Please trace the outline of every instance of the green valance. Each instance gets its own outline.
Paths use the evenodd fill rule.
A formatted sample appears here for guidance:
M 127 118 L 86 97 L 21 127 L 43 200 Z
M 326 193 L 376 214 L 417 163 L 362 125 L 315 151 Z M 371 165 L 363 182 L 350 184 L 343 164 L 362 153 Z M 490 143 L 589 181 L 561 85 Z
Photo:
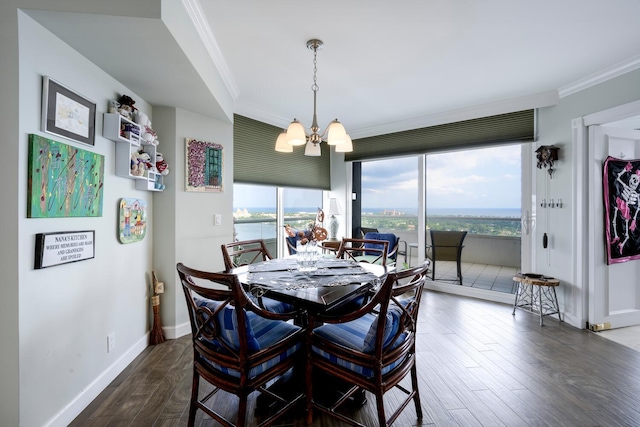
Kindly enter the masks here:
M 271 185 L 285 187 L 294 187 L 330 190 L 330 158 L 327 144 L 322 144 L 323 154 L 319 157 L 304 156 L 304 147 L 294 147 L 293 153 L 283 153 L 274 151 L 276 138 L 283 129 L 238 115 L 234 115 L 234 182 L 239 183 Z
M 405 131 L 358 139 L 353 141 L 354 151 L 345 155 L 345 161 L 355 161 L 421 154 L 463 148 L 468 148 L 521 141 L 534 141 L 536 136 L 535 127 L 535 110 L 526 110 L 517 112 L 503 114 L 457 122 Z

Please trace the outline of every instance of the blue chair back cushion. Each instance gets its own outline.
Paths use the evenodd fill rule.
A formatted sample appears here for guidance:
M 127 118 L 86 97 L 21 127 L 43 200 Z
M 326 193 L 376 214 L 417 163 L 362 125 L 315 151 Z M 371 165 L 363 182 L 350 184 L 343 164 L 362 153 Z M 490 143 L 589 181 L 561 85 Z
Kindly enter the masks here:
M 239 351 L 239 340 L 237 319 L 235 307 L 227 306 L 217 314 L 217 323 L 220 328 L 220 338 L 230 347 L 236 351 Z M 248 345 L 249 352 L 256 352 L 260 350 L 260 346 L 256 338 L 251 324 L 246 317 L 246 312 L 242 311 L 245 317 L 246 331 L 246 338 Z M 220 303 L 215 301 L 198 297 L 193 297 L 197 307 L 207 307 L 213 312 L 219 307 Z
M 370 353 L 374 351 L 378 316 L 368 314 L 353 321 L 340 324 L 326 324 L 315 329 L 314 333 L 338 344 L 365 353 Z M 385 348 L 395 348 L 406 338 L 406 334 L 402 334 L 394 343 L 389 342 L 397 332 L 401 311 L 397 309 L 390 309 L 387 314 L 387 323 L 384 330 L 383 343 Z M 312 345 L 312 351 L 336 364 L 370 379 L 374 374 L 373 370 L 335 356 Z M 387 373 L 403 362 L 403 358 L 384 367 L 382 371 L 383 375 Z
M 395 234 L 391 233 L 368 232 L 365 235 L 364 239 L 379 240 L 385 240 L 389 242 L 388 249 L 388 253 L 391 253 L 396 246 L 399 238 Z M 377 244 L 365 243 L 364 248 L 371 248 L 382 249 L 384 246 Z M 379 255 L 379 252 L 365 251 L 365 255 Z
M 255 353 L 262 348 L 266 348 L 287 337 L 301 328 L 283 321 L 265 319 L 252 312 L 245 313 L 246 318 L 248 347 L 249 353 Z M 234 307 L 227 306 L 217 315 L 221 331 L 220 339 L 235 350 L 239 350 L 236 315 Z M 249 373 L 249 378 L 253 378 L 293 355 L 300 350 L 302 344 L 298 343 L 263 363 L 251 369 Z M 241 376 L 239 371 L 227 368 L 210 361 L 205 361 L 210 365 L 222 373 L 238 378 Z M 196 306 L 206 306 L 212 311 L 220 304 L 214 301 L 195 297 Z M 206 345 L 215 351 L 227 353 L 226 349 L 215 339 L 206 342 Z
M 286 236 L 286 239 L 290 246 L 288 248 L 291 255 L 298 253 L 295 249 L 297 245 L 297 241 L 300 239 L 297 235 L 297 233 L 296 232 L 296 236 L 290 237 L 292 236 Z

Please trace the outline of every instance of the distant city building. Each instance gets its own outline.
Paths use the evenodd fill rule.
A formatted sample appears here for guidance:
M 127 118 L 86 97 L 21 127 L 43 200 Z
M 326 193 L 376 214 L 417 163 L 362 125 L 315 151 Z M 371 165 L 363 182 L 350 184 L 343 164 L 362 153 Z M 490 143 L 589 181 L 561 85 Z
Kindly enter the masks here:
M 234 219 L 244 218 L 248 218 L 252 216 L 251 215 L 246 208 L 244 209 L 242 209 L 238 208 L 233 215 Z
M 385 209 L 381 214 L 387 216 L 401 216 L 405 215 L 405 213 L 394 209 L 390 210 Z

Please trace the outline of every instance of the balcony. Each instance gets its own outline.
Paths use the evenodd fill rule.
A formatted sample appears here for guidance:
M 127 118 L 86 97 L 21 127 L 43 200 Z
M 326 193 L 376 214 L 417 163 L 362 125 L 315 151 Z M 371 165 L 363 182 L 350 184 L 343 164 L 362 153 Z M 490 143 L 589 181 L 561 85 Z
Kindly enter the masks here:
M 438 262 L 435 281 L 429 282 L 428 287 L 434 290 L 470 296 L 499 302 L 512 303 L 514 288 L 512 278 L 519 271 L 521 249 L 519 236 L 506 236 L 475 234 L 468 234 L 465 240 L 462 255 L 462 269 L 463 281 L 462 286 L 438 279 L 454 278 L 456 267 L 454 262 Z M 235 225 L 239 240 L 258 238 L 264 239 L 270 252 L 275 255 L 277 251 L 276 244 L 276 233 L 282 231 L 276 230 L 275 218 L 236 220 Z M 392 232 L 400 237 L 401 245 L 398 261 L 413 265 L 418 264 L 417 231 L 380 229 L 381 232 Z M 309 221 L 313 221 L 314 217 L 287 217 L 284 222 L 300 228 Z M 504 221 L 516 221 L 520 220 L 511 218 Z M 405 247 L 403 242 L 407 243 L 405 255 Z M 498 220 L 493 218 L 494 223 Z

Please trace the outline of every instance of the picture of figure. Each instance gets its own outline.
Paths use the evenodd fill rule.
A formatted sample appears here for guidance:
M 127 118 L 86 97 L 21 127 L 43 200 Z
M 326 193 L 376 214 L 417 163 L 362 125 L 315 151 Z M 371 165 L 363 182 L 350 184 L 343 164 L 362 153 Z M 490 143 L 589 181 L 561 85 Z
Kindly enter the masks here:
M 608 157 L 604 164 L 603 179 L 606 216 L 607 262 L 609 264 L 628 261 L 634 259 L 640 258 L 640 231 L 637 222 L 640 198 L 639 188 L 640 184 L 640 160 L 624 160 Z

